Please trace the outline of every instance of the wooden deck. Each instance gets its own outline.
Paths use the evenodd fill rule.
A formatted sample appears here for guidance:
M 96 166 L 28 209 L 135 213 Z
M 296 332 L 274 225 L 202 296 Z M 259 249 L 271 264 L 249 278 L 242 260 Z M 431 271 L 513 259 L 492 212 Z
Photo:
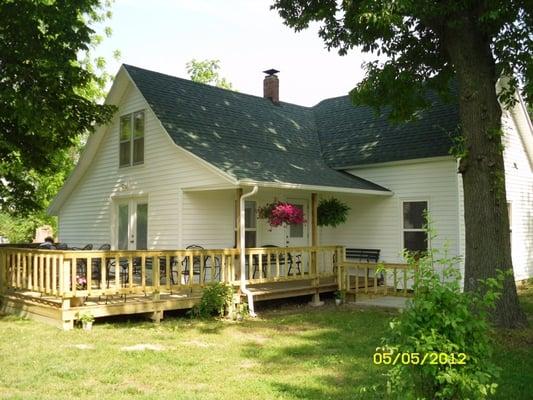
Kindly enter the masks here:
M 29 317 L 55 325 L 63 329 L 71 329 L 81 314 L 90 313 L 96 318 L 115 315 L 144 314 L 157 322 L 163 318 L 165 311 L 191 308 L 199 303 L 203 290 L 207 285 L 218 282 L 232 285 L 238 293 L 240 282 L 239 250 L 233 249 L 141 251 L 106 251 L 52 250 L 13 248 L 0 248 L 0 311 Z M 342 253 L 341 246 L 319 246 L 291 248 L 246 248 L 244 271 L 246 285 L 256 301 L 317 294 L 338 289 L 335 270 Z M 78 304 L 83 299 L 83 305 Z
M 200 302 L 202 291 L 198 290 L 180 292 L 162 293 L 156 296 L 136 294 L 129 295 L 97 296 L 86 298 L 84 304 L 80 306 L 72 306 L 70 300 L 65 301 L 58 297 L 43 295 L 37 292 L 15 292 L 3 294 L 0 298 L 0 312 L 17 315 L 37 320 L 57 327 L 66 330 L 72 329 L 75 320 L 77 320 L 80 314 L 89 312 L 96 318 L 120 315 L 143 314 L 157 322 L 164 318 L 165 311 L 189 309 Z M 289 281 L 254 284 L 247 288 L 253 293 L 255 301 L 262 301 L 336 291 L 338 287 L 336 278 L 332 276 L 316 285 L 310 280 Z
M 29 317 L 66 329 L 72 329 L 80 314 L 91 313 L 95 318 L 118 315 L 143 314 L 157 322 L 163 318 L 165 311 L 191 308 L 199 303 L 204 289 L 207 285 L 218 282 L 233 286 L 238 294 L 240 279 L 239 251 L 235 249 L 138 251 L 66 251 L 14 248 L 2 247 L 0 251 L 0 311 Z M 346 262 L 342 246 L 316 246 L 287 248 L 246 248 L 244 269 L 246 286 L 251 292 L 255 301 L 261 301 L 315 294 L 315 304 L 320 293 L 340 290 L 355 296 L 365 294 L 380 296 L 407 292 L 409 281 L 406 265 L 400 264 L 375 264 Z

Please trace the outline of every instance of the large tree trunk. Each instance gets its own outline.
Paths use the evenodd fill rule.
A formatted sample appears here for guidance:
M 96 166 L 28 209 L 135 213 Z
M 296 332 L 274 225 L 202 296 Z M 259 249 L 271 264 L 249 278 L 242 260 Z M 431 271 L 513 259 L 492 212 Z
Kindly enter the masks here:
M 466 18 L 461 23 L 447 29 L 444 42 L 450 59 L 456 69 L 459 86 L 459 98 L 461 127 L 465 143 L 466 156 L 461 159 L 459 170 L 463 176 L 466 243 L 464 287 L 466 291 L 479 289 L 478 280 L 497 276 L 497 270 L 512 271 L 509 222 L 506 196 L 503 151 L 501 136 L 501 109 L 497 99 L 495 66 L 488 39 Z M 524 326 L 528 323 L 519 305 L 514 277 L 511 273 L 505 280 L 503 292 L 492 315 L 494 323 L 498 326 L 512 328 Z

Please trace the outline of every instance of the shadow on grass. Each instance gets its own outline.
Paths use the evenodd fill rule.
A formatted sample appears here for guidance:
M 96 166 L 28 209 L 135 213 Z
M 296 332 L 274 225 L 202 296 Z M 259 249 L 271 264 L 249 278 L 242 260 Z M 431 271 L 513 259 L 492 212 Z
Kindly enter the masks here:
M 298 399 L 384 399 L 383 389 L 372 391 L 371 386 L 384 385 L 383 367 L 373 365 L 372 356 L 376 347 L 380 345 L 380 340 L 392 315 L 378 310 L 362 311 L 345 307 L 339 309 L 327 305 L 329 312 L 307 309 L 304 315 L 285 315 L 273 317 L 270 322 L 273 335 L 288 335 L 287 342 L 279 346 L 259 345 L 255 343 L 248 344 L 243 351 L 243 356 L 259 361 L 266 377 L 271 372 L 279 372 L 285 379 L 269 382 L 271 388 L 283 398 Z

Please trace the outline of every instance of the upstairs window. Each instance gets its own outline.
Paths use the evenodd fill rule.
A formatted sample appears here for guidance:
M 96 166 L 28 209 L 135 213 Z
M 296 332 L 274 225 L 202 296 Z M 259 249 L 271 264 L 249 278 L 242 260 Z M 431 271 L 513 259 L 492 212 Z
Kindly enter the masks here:
M 428 205 L 427 201 L 403 201 L 403 248 L 412 252 L 426 252 L 428 249 L 428 241 L 427 232 L 425 228 L 425 216 L 428 209 Z
M 119 166 L 123 167 L 140 164 L 144 163 L 144 111 L 139 111 L 125 115 L 120 118 L 120 137 Z

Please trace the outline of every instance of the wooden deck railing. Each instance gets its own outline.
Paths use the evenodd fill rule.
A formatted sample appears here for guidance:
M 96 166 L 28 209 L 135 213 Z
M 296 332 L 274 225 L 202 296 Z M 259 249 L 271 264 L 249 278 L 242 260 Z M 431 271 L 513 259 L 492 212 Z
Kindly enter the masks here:
M 64 298 L 142 293 L 143 294 L 200 289 L 210 282 L 224 282 L 237 285 L 240 281 L 239 249 L 217 249 L 142 251 L 70 251 L 48 250 L 2 247 L 0 251 L 0 292 L 7 290 L 27 291 Z M 318 279 L 325 276 L 336 276 L 336 260 L 342 259 L 343 248 L 338 246 L 319 246 L 315 247 L 281 248 L 254 248 L 246 249 L 246 263 L 245 268 L 247 284 L 291 280 Z
M 411 295 L 412 275 L 413 270 L 408 264 L 388 263 L 376 263 L 354 262 L 345 260 L 340 263 L 337 280 L 339 285 L 339 289 L 351 294 L 380 295 L 398 295 L 407 296 Z

